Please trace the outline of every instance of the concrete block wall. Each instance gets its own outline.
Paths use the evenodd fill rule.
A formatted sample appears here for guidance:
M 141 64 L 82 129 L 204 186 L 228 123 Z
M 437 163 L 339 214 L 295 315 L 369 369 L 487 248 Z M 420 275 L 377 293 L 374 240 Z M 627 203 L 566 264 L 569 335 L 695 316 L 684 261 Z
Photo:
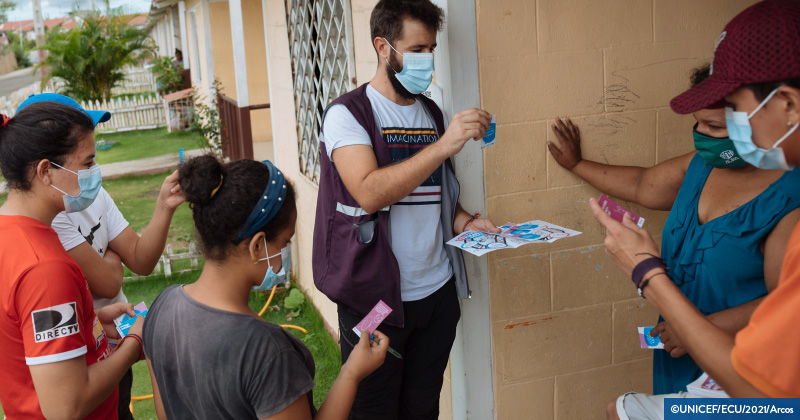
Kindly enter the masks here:
M 483 152 L 487 215 L 496 223 L 540 219 L 584 232 L 579 236 L 548 245 L 533 245 L 489 254 L 495 403 L 497 419 L 602 419 L 608 401 L 629 390 L 651 392 L 651 352 L 639 349 L 635 327 L 655 324 L 657 312 L 637 295 L 631 284 L 608 257 L 602 244 L 606 232 L 592 217 L 587 201 L 601 193 L 562 168 L 550 156 L 545 142 L 557 141 L 549 128 L 557 116 L 569 116 L 581 127 L 583 157 L 610 164 L 650 166 L 692 150 L 692 116 L 676 116 L 668 107 L 669 100 L 689 86 L 689 70 L 711 60 L 715 41 L 727 21 L 755 0 L 475 0 L 482 107 L 498 117 L 497 144 Z M 646 227 L 658 242 L 666 214 L 623 203 L 647 219 Z

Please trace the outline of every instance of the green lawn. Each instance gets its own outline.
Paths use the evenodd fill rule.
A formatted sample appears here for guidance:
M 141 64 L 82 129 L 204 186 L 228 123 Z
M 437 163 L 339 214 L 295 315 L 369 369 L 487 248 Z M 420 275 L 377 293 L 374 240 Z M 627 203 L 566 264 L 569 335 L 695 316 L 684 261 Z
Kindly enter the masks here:
M 132 160 L 174 153 L 178 153 L 179 148 L 186 150 L 200 149 L 200 144 L 192 134 L 184 131 L 175 131 L 167 134 L 167 127 L 155 129 L 103 134 L 104 133 L 95 133 L 96 141 L 105 140 L 118 142 L 106 150 L 99 150 L 97 154 L 97 163 L 104 164 Z
M 157 199 L 163 180 L 172 172 L 168 171 L 160 174 L 133 176 L 127 176 L 103 181 L 103 186 L 113 199 L 119 209 L 135 231 L 141 233 L 151 220 Z M 194 239 L 194 228 L 191 211 L 185 202 L 175 212 L 169 231 L 167 243 L 172 245 L 175 251 L 188 249 L 188 242 Z
M 279 309 L 265 312 L 264 317 L 267 321 L 279 324 L 293 324 L 307 329 L 310 333 L 306 334 L 293 329 L 289 330 L 304 342 L 310 349 L 315 359 L 316 369 L 314 396 L 316 407 L 320 406 L 339 373 L 341 361 L 340 351 L 336 342 L 328 333 L 320 315 L 308 300 L 304 302 L 299 315 L 293 317 L 291 323 L 285 320 L 290 311 L 284 307 L 284 299 L 288 292 L 281 288 L 276 293 L 270 306 L 274 308 L 276 304 Z M 163 289 L 172 284 L 193 282 L 200 272 L 192 272 L 166 279 L 162 276 L 152 276 L 142 280 L 124 282 L 123 289 L 131 303 L 145 302 L 149 306 L 155 298 Z M 146 363 L 140 362 L 134 365 L 134 382 L 132 395 L 137 396 L 151 395 L 152 388 Z M 139 419 L 156 419 L 152 398 L 147 400 L 134 402 L 134 418 Z M 250 298 L 250 306 L 256 311 L 261 311 L 269 295 L 255 291 Z

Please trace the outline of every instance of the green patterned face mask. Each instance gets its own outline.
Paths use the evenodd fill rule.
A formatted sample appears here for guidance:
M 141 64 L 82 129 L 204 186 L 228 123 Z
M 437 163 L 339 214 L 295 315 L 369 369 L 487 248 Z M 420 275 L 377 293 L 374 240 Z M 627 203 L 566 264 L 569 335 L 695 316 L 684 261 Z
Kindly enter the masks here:
M 747 163 L 740 157 L 731 139 L 727 137 L 721 138 L 716 138 L 705 135 L 696 131 L 696 124 L 693 131 L 694 145 L 696 150 L 707 165 L 717 168 L 723 168 L 732 169 L 744 167 Z

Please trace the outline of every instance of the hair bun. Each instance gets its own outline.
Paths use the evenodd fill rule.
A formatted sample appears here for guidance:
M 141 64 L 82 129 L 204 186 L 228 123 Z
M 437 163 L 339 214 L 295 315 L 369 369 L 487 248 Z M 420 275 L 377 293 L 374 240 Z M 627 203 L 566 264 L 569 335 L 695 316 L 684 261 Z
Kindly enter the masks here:
M 179 170 L 179 177 L 178 181 L 186 199 L 190 204 L 202 206 L 208 204 L 211 200 L 214 192 L 220 185 L 223 178 L 223 166 L 217 157 L 210 155 L 204 155 L 187 160 Z

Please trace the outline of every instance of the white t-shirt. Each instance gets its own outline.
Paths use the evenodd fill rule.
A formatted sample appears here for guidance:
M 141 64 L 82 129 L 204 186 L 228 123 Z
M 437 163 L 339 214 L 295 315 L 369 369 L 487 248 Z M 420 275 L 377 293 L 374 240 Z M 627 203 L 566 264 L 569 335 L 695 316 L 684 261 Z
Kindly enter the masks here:
M 392 250 L 399 264 L 401 287 L 402 301 L 413 301 L 422 299 L 432 294 L 449 280 L 453 272 L 445 252 L 440 223 L 441 212 L 442 166 L 408 196 L 393 204 L 390 209 Z M 420 101 L 408 106 L 399 105 L 386 98 L 371 86 L 367 86 L 366 93 L 379 119 L 383 137 L 388 146 L 393 162 L 403 161 L 438 139 L 433 120 L 426 112 Z M 354 145 L 372 145 L 370 136 L 344 105 L 335 105 L 328 110 L 323 123 L 323 138 L 329 158 L 333 149 Z
M 113 240 L 129 225 L 107 192 L 102 187 L 94 202 L 85 211 L 70 213 L 61 212 L 57 215 L 51 225 L 58 235 L 63 247 L 68 251 L 86 242 L 103 258 L 109 243 Z M 127 298 L 121 290 L 116 297 L 111 299 L 98 297 L 92 293 L 95 308 L 97 308 L 118 302 L 127 302 Z

